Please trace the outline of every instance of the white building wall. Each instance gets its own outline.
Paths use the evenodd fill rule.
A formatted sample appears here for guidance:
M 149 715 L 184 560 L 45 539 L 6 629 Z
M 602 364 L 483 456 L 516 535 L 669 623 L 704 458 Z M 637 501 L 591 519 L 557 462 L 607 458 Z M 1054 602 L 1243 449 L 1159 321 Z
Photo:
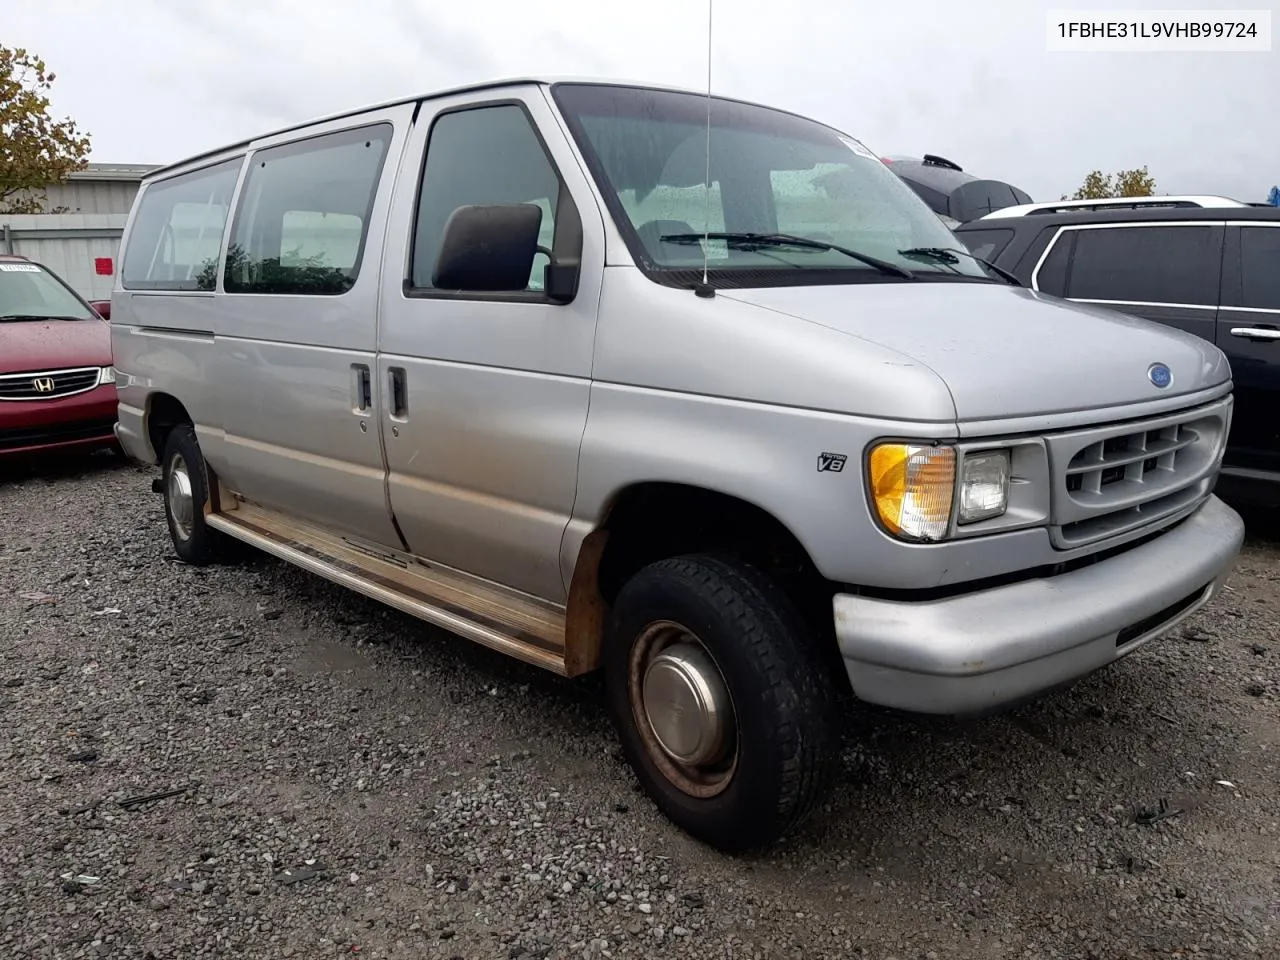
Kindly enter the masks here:
M 65 209 L 70 213 L 97 214 L 111 214 L 128 213 L 139 188 L 137 181 L 72 179 L 63 184 L 51 185 L 45 189 L 47 210 Z
M 119 265 L 120 239 L 128 213 L 76 214 L 0 215 L 0 253 L 14 253 L 42 263 L 61 277 L 86 300 L 109 299 Z M 108 258 L 110 271 L 105 274 L 96 273 L 98 258 Z

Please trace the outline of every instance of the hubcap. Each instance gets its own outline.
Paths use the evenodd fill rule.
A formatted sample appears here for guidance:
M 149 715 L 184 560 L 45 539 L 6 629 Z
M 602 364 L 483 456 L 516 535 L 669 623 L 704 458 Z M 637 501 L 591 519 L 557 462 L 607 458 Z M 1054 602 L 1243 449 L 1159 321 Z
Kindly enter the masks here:
M 629 684 L 633 709 L 642 739 L 651 759 L 674 785 L 691 796 L 704 798 L 716 795 L 728 786 L 737 764 L 737 733 L 733 702 L 722 675 L 710 653 L 692 633 L 678 624 L 665 621 L 651 624 L 635 641 L 630 661 Z
M 183 541 L 190 539 L 192 533 L 194 513 L 194 501 L 189 470 L 185 460 L 181 455 L 175 455 L 170 466 L 170 473 L 167 488 L 167 501 L 169 513 L 176 531 Z
M 728 696 L 715 665 L 699 644 L 684 642 L 669 646 L 651 660 L 645 674 L 643 686 L 644 708 L 658 743 L 672 759 L 680 763 L 696 765 L 715 759 L 723 744 L 725 733 L 724 706 Z

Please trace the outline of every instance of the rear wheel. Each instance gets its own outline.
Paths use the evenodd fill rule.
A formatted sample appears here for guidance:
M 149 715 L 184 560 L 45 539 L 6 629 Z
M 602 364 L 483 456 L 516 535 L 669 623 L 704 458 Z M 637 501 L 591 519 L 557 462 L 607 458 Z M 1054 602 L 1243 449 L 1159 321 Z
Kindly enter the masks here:
M 786 595 L 753 567 L 709 556 L 688 556 L 657 562 L 641 570 L 622 588 L 615 602 L 604 657 L 610 704 L 625 753 L 645 790 L 669 819 L 694 836 L 722 850 L 733 852 L 766 845 L 789 833 L 806 818 L 826 788 L 835 752 L 831 675 Z
M 207 470 L 192 425 L 182 424 L 172 429 L 167 436 L 162 457 L 162 483 L 167 523 L 177 555 L 186 563 L 201 566 L 229 558 L 232 552 L 232 541 L 222 533 L 209 527 L 205 518 L 210 502 L 209 479 Z

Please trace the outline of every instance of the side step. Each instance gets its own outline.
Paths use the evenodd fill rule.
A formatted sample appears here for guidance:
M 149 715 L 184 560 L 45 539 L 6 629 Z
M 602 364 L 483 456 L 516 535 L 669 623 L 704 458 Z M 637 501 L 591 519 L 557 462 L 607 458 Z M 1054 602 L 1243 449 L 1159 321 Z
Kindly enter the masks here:
M 205 518 L 209 526 L 259 549 L 443 629 L 561 675 L 567 675 L 565 659 L 565 608 L 388 548 L 365 544 L 243 501 L 235 501 L 228 512 L 211 513 Z

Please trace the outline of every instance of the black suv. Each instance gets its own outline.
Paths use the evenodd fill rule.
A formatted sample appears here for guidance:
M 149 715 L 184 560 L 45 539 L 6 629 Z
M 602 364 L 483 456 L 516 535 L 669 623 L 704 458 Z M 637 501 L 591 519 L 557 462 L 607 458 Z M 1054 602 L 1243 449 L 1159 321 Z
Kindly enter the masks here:
M 1223 470 L 1223 477 L 1280 482 L 1280 208 L 1213 197 L 1154 197 L 1141 200 L 1031 204 L 1006 208 L 953 229 L 971 253 L 1004 268 L 1032 289 L 1064 298 L 1110 308 L 1182 329 L 1215 343 L 1230 359 L 1236 400 Z

